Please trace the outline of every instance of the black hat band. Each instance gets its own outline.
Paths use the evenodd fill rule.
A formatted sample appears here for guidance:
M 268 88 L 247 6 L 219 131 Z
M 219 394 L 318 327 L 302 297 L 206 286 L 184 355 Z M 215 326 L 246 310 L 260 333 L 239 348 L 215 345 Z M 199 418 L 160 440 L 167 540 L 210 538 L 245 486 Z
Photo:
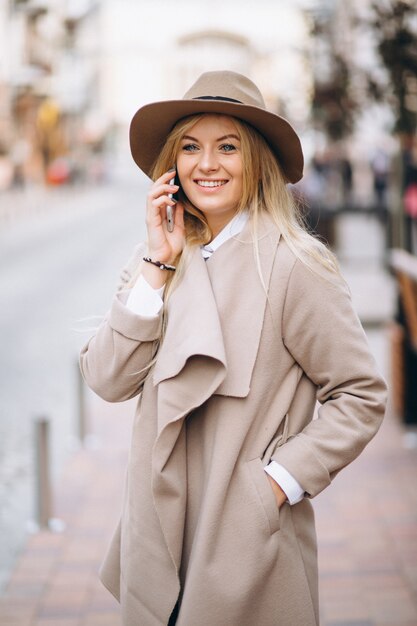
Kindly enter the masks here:
M 191 99 L 195 100 L 199 99 L 204 100 L 215 100 L 226 101 L 243 104 L 243 102 L 236 99 L 226 97 L 222 96 L 199 96 L 201 97 L 196 97 Z

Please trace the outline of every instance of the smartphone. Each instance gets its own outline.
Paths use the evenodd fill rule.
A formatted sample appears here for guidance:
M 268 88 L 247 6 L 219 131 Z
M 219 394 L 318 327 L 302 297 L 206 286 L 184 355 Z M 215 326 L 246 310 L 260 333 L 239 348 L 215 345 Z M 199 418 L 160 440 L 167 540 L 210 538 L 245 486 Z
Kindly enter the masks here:
M 167 217 L 167 228 L 168 232 L 173 232 L 174 228 L 174 207 L 167 205 L 166 209 Z M 169 180 L 169 185 L 179 185 L 177 173 L 175 176 Z M 171 193 L 167 195 L 172 199 L 177 200 L 178 198 L 177 193 L 173 194 Z

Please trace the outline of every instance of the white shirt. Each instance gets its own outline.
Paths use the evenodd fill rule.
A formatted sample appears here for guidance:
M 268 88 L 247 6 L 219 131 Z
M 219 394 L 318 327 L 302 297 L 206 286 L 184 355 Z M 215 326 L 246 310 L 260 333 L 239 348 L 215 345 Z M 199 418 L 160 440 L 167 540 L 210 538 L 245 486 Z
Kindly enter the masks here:
M 141 274 L 130 292 L 126 303 L 126 307 L 136 314 L 147 317 L 156 317 L 163 305 L 162 297 L 164 290 L 164 286 L 158 289 L 151 287 Z M 304 496 L 304 490 L 295 478 L 281 465 L 272 460 L 264 469 L 279 485 L 286 495 L 288 502 L 292 505 L 302 500 Z M 208 245 L 201 246 L 201 251 L 203 258 L 207 259 L 224 243 L 229 239 L 241 232 L 248 220 L 249 213 L 244 211 L 233 218 Z

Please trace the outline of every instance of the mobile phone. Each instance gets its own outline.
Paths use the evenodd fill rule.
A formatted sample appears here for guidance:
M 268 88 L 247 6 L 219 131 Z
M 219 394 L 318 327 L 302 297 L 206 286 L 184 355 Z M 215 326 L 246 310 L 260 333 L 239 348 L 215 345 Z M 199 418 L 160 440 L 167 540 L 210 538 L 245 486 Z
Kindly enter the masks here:
M 174 228 L 174 207 L 167 205 L 166 209 L 167 217 L 167 228 L 168 232 L 173 232 Z M 177 174 L 169 180 L 169 185 L 179 185 Z M 167 196 L 175 200 L 179 199 L 178 198 L 176 192 L 175 194 L 169 193 Z

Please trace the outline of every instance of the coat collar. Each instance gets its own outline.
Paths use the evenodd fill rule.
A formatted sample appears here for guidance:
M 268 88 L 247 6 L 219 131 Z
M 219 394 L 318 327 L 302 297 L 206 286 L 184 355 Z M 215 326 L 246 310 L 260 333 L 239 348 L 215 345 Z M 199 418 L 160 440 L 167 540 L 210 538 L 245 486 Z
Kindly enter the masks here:
M 264 281 L 265 289 L 260 280 L 254 250 L 251 220 L 247 222 L 241 233 L 226 242 L 205 262 L 198 247 L 193 251 L 183 278 L 173 293 L 168 304 L 168 321 L 165 336 L 159 351 L 153 374 L 154 386 L 180 375 L 182 381 L 186 370 L 192 381 L 190 387 L 195 387 L 195 374 L 193 366 L 198 358 L 205 357 L 216 362 L 218 386 L 210 392 L 245 398 L 249 392 L 251 376 L 256 357 L 267 300 L 268 287 L 280 235 L 272 219 L 267 215 L 262 215 L 258 225 L 258 240 L 260 267 Z

